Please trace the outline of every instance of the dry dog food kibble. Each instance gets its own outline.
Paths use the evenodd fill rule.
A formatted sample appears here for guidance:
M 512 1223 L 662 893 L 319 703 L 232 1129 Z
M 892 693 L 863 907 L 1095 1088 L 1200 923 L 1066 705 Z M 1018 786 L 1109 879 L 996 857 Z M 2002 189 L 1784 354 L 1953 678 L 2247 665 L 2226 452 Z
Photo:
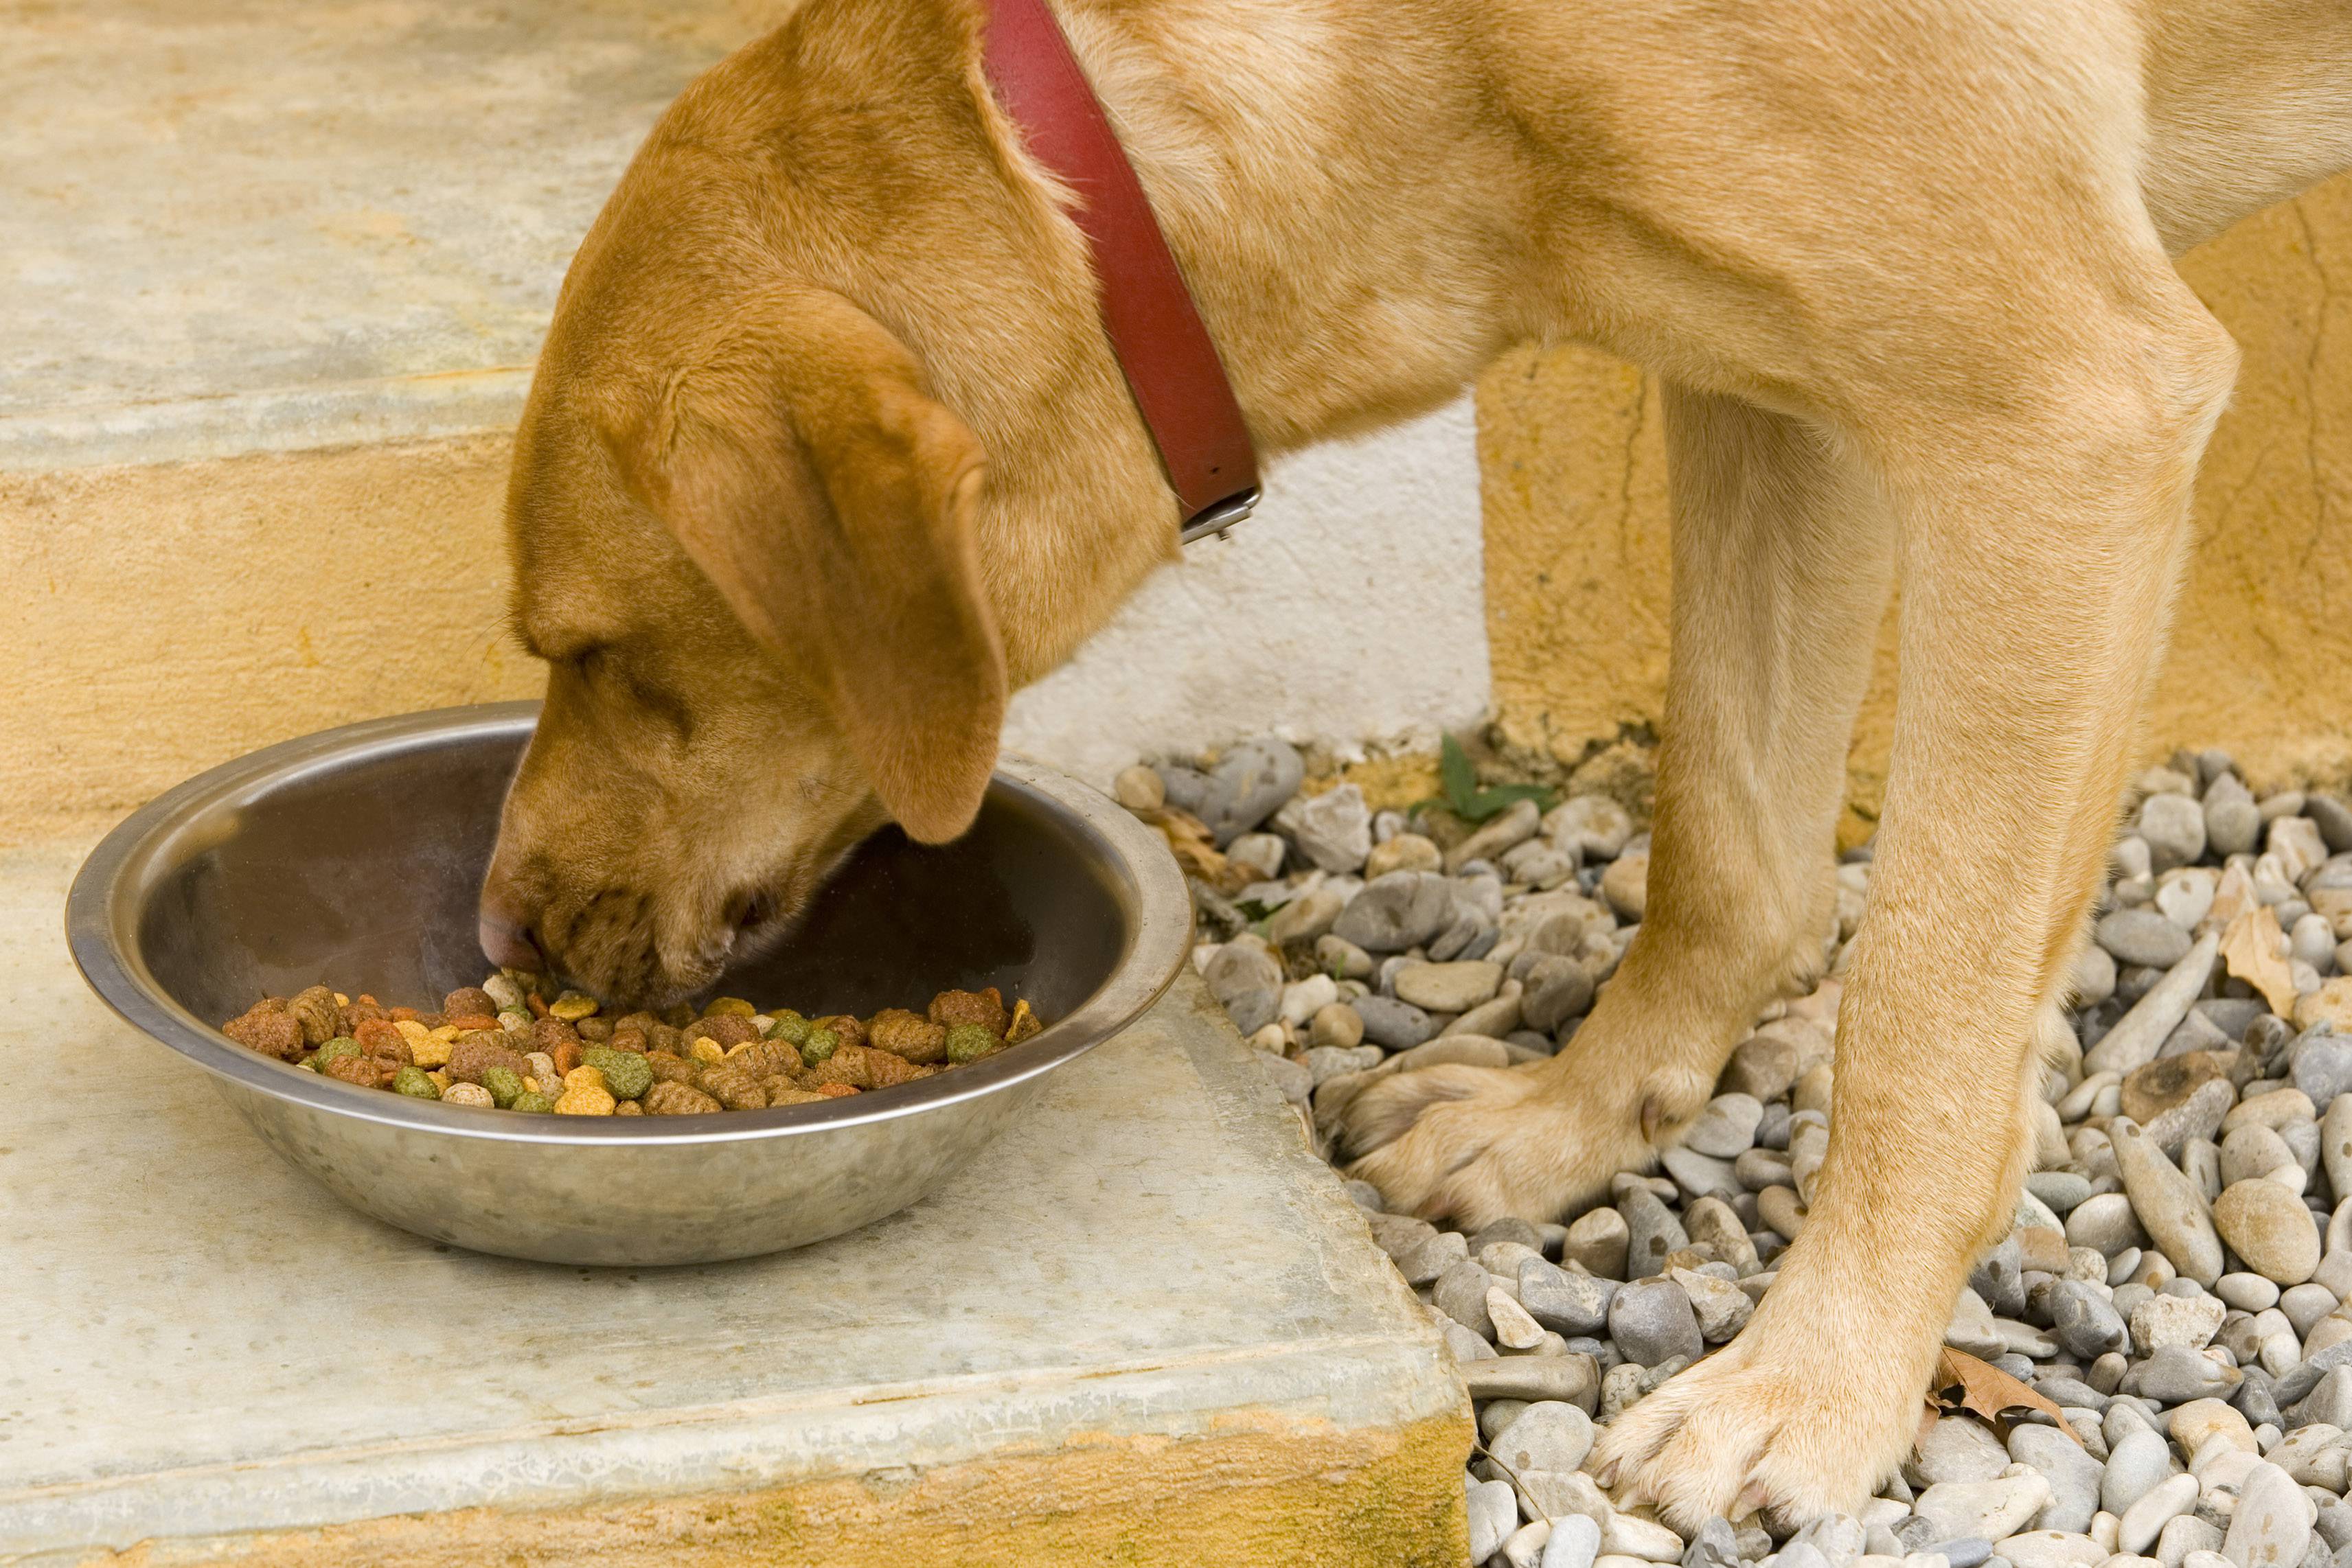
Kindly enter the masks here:
M 603 1017 L 595 998 L 572 992 L 542 997 L 534 977 L 504 972 L 446 995 L 437 1011 L 383 1006 L 368 995 L 352 998 L 319 985 L 288 998 L 266 998 L 222 1028 L 227 1037 L 250 1050 L 350 1083 L 453 1104 L 564 1115 L 680 1115 L 805 1103 L 887 1088 L 984 1059 L 1039 1033 L 1043 1026 L 1024 1000 L 1007 1007 L 997 989 L 942 991 L 920 1012 L 889 1007 L 865 1019 L 841 1013 L 812 1019 L 788 1008 L 761 1012 L 741 998 L 721 998 L 702 1008 Z

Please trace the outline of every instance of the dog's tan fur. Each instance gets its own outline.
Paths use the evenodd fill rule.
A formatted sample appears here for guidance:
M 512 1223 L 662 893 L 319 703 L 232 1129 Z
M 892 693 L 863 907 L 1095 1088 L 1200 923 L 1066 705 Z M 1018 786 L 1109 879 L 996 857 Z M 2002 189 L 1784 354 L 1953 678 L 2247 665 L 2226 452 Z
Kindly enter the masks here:
M 1972 1256 L 2005 1223 L 2025 1162 L 2023 1108 L 2096 882 L 2183 551 L 2189 485 L 2236 368 L 2232 344 L 2173 272 L 2170 256 L 2352 161 L 2352 14 L 2337 0 L 1702 0 L 1610 7 L 1535 0 L 1061 0 L 1056 8 L 1124 135 L 1265 446 L 1276 451 L 1434 405 L 1509 344 L 1577 339 L 1636 359 L 1667 381 L 1675 506 L 1674 653 L 1648 911 L 1639 939 L 1570 1047 L 1526 1072 L 1449 1068 L 1392 1080 L 1360 1097 L 1346 1133 L 1393 1204 L 1465 1219 L 1566 1214 L 1676 1137 L 1760 1005 L 1801 977 L 1831 911 L 1827 852 L 1874 627 L 1892 581 L 1904 589 L 1899 715 L 1873 889 L 1839 1022 L 1833 1140 L 1811 1218 L 1748 1330 L 1612 1425 L 1601 1455 L 1612 1479 L 1677 1521 L 1767 1505 L 1794 1515 L 1855 1504 L 1903 1454 L 1940 1330 Z M 890 814 L 927 839 L 953 835 L 977 808 L 1006 694 L 1063 660 L 1173 548 L 1175 508 L 1096 321 L 1085 256 L 1063 201 L 987 96 L 976 63 L 977 0 L 809 0 L 783 29 L 719 67 L 679 99 L 635 163 L 573 264 L 525 419 L 512 498 L 519 629 L 551 666 L 547 712 L 512 794 L 484 907 L 494 946 L 525 928 L 583 980 L 634 997 L 707 980 L 761 913 L 790 915 L 846 847 Z

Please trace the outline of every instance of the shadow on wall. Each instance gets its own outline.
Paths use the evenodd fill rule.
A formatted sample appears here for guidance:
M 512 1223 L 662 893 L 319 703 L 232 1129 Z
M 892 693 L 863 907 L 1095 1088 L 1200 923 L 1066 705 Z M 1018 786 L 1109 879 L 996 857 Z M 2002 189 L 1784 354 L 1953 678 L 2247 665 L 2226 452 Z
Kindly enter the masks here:
M 1478 471 L 1472 402 L 1467 398 L 1409 425 L 1297 454 L 1276 465 L 1259 511 L 1224 541 L 1202 540 L 1153 577 L 1074 660 L 1015 698 L 1005 743 L 1101 783 L 1140 756 L 1219 745 L 1265 729 L 1341 743 L 1406 737 L 1433 746 L 1437 728 L 1476 721 L 1490 702 Z

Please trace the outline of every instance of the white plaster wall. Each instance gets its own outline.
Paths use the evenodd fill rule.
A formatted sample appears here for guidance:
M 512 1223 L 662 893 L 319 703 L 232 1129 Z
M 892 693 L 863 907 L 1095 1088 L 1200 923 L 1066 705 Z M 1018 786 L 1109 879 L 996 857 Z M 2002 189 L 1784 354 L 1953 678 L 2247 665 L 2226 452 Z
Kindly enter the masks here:
M 1138 757 L 1200 747 L 1268 730 L 1351 748 L 1366 740 L 1431 739 L 1438 727 L 1475 721 L 1488 706 L 1490 678 L 1484 612 L 1479 485 L 1472 402 L 1468 398 L 1405 426 L 1294 455 L 1272 470 L 1259 511 L 1224 541 L 1202 540 L 1153 578 L 1071 662 L 1014 698 L 1004 744 L 1100 783 Z

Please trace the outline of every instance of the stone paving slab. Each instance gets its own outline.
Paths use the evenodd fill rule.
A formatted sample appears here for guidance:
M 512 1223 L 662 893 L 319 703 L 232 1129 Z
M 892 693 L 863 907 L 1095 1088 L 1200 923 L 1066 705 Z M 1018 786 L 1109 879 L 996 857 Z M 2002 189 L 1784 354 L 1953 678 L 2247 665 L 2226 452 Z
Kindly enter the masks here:
M 645 132 L 686 82 L 787 10 L 782 0 L 523 0 L 490 6 L 415 0 L 79 0 L 64 5 L 0 3 L 0 471 L 173 460 L 510 428 L 571 253 Z
M 82 842 L 0 855 L 0 1563 L 66 1562 L 153 1542 L 136 1560 L 290 1562 L 502 1561 L 518 1519 L 618 1545 L 719 1540 L 726 1499 L 782 1499 L 725 1539 L 769 1561 L 858 1561 L 868 1549 L 922 1563 L 895 1526 L 972 1543 L 1003 1536 L 1025 1507 L 1061 1533 L 1001 1560 L 1177 1560 L 1120 1529 L 1169 1531 L 1169 1499 L 1194 1499 L 1225 1522 L 1184 1544 L 1183 1562 L 1245 1561 L 1306 1529 L 1318 1562 L 1458 1559 L 1467 1408 L 1457 1376 L 1421 1312 L 1221 1014 L 1191 976 L 1138 1026 L 1058 1074 L 1028 1114 L 942 1195 L 863 1231 L 784 1256 L 700 1269 L 594 1271 L 480 1257 L 420 1240 L 348 1210 L 266 1151 L 191 1066 L 106 1013 L 69 966 L 58 911 Z M 366 1551 L 334 1531 L 407 1515 Z M 735 1561 L 731 1547 L 645 1561 Z M 1108 1516 L 1090 1535 L 1072 1522 L 1090 1507 Z

